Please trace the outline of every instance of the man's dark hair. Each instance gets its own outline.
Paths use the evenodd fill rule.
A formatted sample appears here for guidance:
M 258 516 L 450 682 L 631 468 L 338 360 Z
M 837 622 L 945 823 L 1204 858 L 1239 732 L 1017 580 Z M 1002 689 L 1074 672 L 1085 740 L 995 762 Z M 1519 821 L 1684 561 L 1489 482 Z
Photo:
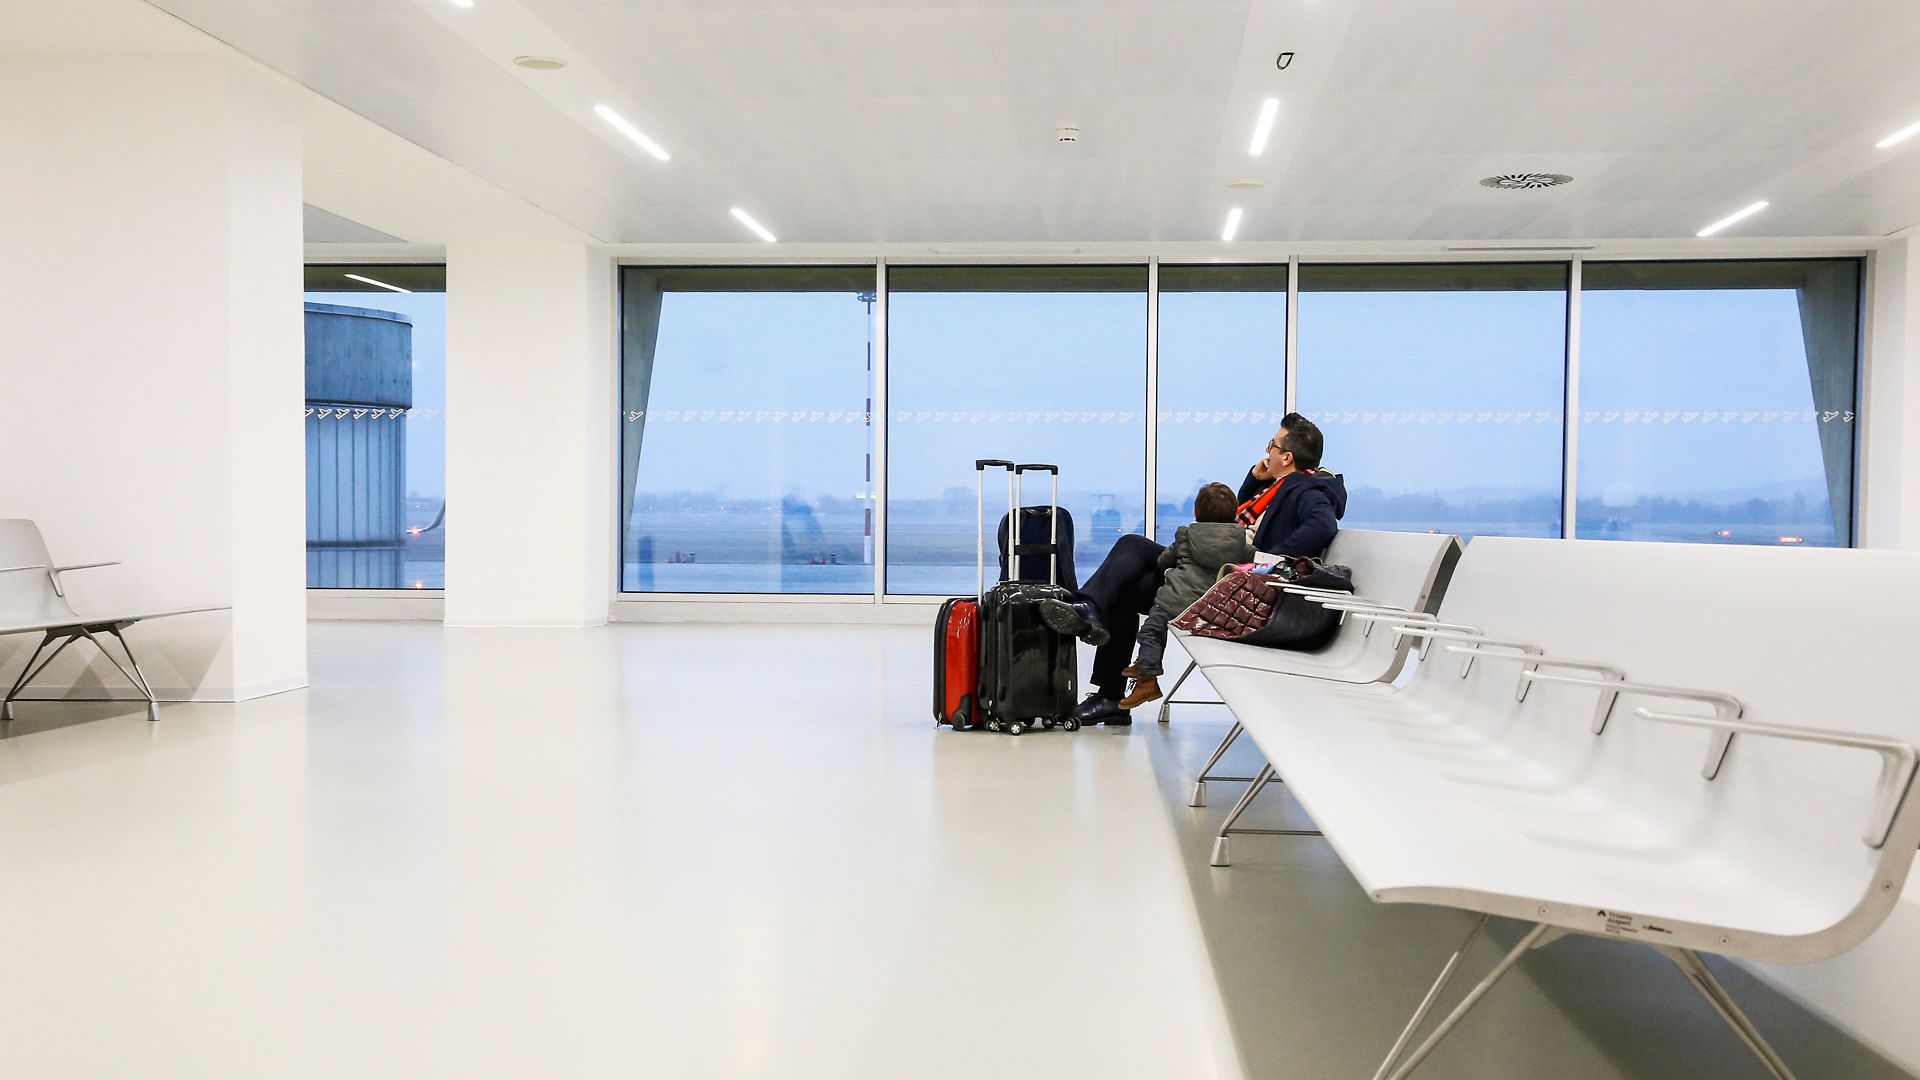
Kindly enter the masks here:
M 1233 489 L 1222 483 L 1215 482 L 1205 485 L 1198 493 L 1194 502 L 1194 517 L 1197 522 L 1232 522 L 1236 520 L 1237 506 L 1236 495 Z
M 1289 414 L 1283 424 L 1288 433 L 1281 443 L 1281 450 L 1293 455 L 1295 468 L 1304 472 L 1312 472 L 1320 466 L 1324 447 L 1324 437 L 1318 426 L 1297 414 Z

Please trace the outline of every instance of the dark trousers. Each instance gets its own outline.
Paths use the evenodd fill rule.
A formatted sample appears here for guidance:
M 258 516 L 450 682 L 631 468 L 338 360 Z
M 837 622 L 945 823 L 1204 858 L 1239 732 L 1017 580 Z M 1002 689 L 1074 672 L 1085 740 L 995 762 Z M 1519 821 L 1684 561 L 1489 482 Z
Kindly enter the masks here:
M 1175 613 L 1155 603 L 1137 632 L 1138 648 L 1135 663 L 1141 678 L 1156 677 L 1163 673 L 1164 650 L 1170 621 L 1175 617 Z
M 1096 650 L 1091 681 L 1103 696 L 1116 700 L 1124 696 L 1126 679 L 1121 674 L 1132 658 L 1141 617 L 1150 611 L 1163 574 L 1156 564 L 1165 547 L 1144 536 L 1131 534 L 1121 536 L 1108 556 L 1081 587 L 1080 596 L 1098 609 L 1103 624 L 1111 636 L 1109 642 Z

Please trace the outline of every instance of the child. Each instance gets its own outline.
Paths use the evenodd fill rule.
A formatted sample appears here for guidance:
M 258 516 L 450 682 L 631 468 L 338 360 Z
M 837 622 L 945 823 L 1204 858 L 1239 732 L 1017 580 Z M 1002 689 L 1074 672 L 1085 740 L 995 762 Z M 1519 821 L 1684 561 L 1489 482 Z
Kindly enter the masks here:
M 1221 483 L 1209 483 L 1199 491 L 1194 502 L 1195 523 L 1178 528 L 1174 544 L 1163 551 L 1157 565 L 1166 572 L 1152 608 L 1138 631 L 1135 664 L 1122 673 L 1134 679 L 1133 689 L 1120 703 L 1120 709 L 1131 709 L 1162 697 L 1158 684 L 1169 621 L 1200 598 L 1215 582 L 1222 566 L 1250 561 L 1254 553 L 1247 528 L 1236 520 L 1237 502 L 1233 489 Z

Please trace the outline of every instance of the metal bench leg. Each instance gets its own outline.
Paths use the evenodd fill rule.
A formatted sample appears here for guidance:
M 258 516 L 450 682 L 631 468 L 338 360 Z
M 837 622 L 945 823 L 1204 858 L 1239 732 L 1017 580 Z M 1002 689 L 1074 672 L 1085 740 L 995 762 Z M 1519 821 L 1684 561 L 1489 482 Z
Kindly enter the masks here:
M 1320 830 L 1308 829 L 1235 828 L 1234 823 L 1251 804 L 1268 783 L 1279 780 L 1274 766 L 1268 762 L 1252 780 L 1251 786 L 1231 811 L 1217 833 L 1209 864 L 1217 868 L 1229 866 L 1229 835 L 1234 834 L 1301 836 L 1323 836 Z
M 1157 718 L 1159 723 L 1168 723 L 1170 705 L 1174 703 L 1173 698 L 1197 667 L 1197 662 L 1190 660 L 1188 665 L 1167 695 L 1159 709 Z
M 1471 949 L 1490 920 L 1490 915 L 1482 914 L 1477 919 L 1463 942 L 1457 947 L 1396 1041 L 1374 1076 L 1374 1080 L 1383 1080 L 1400 1057 L 1450 981 L 1465 956 Z
M 1404 1062 L 1387 1075 L 1387 1080 L 1404 1080 L 1427 1058 L 1440 1042 L 1479 1001 L 1518 961 L 1525 953 L 1536 945 L 1549 928 L 1547 924 L 1541 923 L 1535 925 L 1467 995 L 1441 1022 L 1434 1032 L 1413 1051 Z M 1392 1063 L 1390 1058 L 1383 1069 Z
M 13 703 L 19 694 L 38 674 L 46 669 L 78 636 L 70 634 L 60 636 L 51 631 L 47 631 L 5 697 L 4 702 L 0 702 L 0 720 L 13 720 Z M 60 640 L 60 644 L 42 660 L 39 656 L 46 645 L 56 639 Z
M 1237 719 L 1205 765 L 1196 780 L 1189 804 L 1194 808 L 1205 807 L 1206 782 L 1210 779 L 1217 779 L 1209 775 L 1225 753 L 1243 731 L 1243 726 Z
M 1698 952 L 1688 949 L 1660 947 L 1659 951 L 1679 967 L 1693 986 L 1778 1080 L 1794 1080 L 1791 1071 L 1710 970 Z
M 125 676 L 142 692 L 145 698 L 150 722 L 155 722 L 159 719 L 157 697 L 142 672 L 127 642 L 117 627 L 109 627 L 106 632 L 116 639 L 125 653 L 132 670 L 123 665 L 119 661 L 90 630 L 82 630 L 86 638 Z
M 1232 830 L 1233 823 L 1243 814 L 1267 783 L 1273 778 L 1275 771 L 1272 763 L 1266 763 L 1259 771 L 1248 789 L 1232 809 L 1217 833 L 1210 860 L 1211 866 L 1224 867 L 1230 865 L 1228 854 L 1228 837 Z

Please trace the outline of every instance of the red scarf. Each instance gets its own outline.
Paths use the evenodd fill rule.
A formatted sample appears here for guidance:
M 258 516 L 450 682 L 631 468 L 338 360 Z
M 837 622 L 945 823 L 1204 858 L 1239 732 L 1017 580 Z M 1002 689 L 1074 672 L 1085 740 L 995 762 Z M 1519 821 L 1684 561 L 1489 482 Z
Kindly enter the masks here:
M 1240 505 L 1237 514 L 1238 522 L 1248 528 L 1254 528 L 1260 518 L 1265 512 L 1285 481 L 1284 476 L 1252 499 Z

